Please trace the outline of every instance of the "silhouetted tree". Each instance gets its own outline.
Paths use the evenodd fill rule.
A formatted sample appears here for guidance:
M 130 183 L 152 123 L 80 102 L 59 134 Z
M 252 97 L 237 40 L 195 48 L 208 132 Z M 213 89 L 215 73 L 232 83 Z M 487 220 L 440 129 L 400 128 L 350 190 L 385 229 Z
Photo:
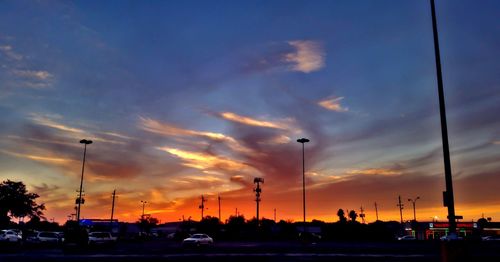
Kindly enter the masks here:
M 45 221 L 41 221 L 39 217 L 33 217 L 25 224 L 27 228 L 35 230 L 44 231 L 60 231 L 61 228 L 60 227 L 58 223 L 54 222 Z
M 356 217 L 357 219 L 358 215 L 354 210 L 351 210 L 348 215 L 351 220 L 351 222 L 356 222 Z
M 484 218 L 480 218 L 479 220 L 478 218 L 477 224 L 479 229 L 482 229 L 488 224 L 488 220 Z
M 159 220 L 156 218 L 149 216 L 144 216 L 140 218 L 137 223 L 138 223 L 141 229 L 145 232 L 150 232 L 152 228 L 156 226 L 158 224 Z
M 31 217 L 29 218 L 38 217 L 43 217 L 43 212 L 42 212 L 45 208 L 44 204 L 38 205 L 35 200 L 40 196 L 35 193 L 29 193 L 26 188 L 23 182 L 17 182 L 9 180 L 5 180 L 0 185 L 0 225 L 5 225 L 9 223 L 11 218 L 18 217 Z
M 212 236 L 213 237 L 219 232 L 221 223 L 217 217 L 207 216 L 206 216 L 198 223 L 197 228 L 198 232 L 206 233 Z
M 339 222 L 346 222 L 347 220 L 345 216 L 345 213 L 343 209 L 339 209 L 337 213 L 337 215 L 339 218 Z
M 245 222 L 245 220 L 244 216 L 230 216 L 227 222 L 227 225 L 233 227 L 240 227 L 244 226 Z

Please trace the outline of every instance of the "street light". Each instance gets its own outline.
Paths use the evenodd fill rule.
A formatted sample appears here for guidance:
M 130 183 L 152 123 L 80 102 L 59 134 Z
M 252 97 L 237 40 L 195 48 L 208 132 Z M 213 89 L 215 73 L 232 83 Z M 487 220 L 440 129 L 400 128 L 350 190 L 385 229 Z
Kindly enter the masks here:
M 145 205 L 147 202 L 148 201 L 142 201 L 141 199 L 142 207 L 142 212 L 141 219 L 144 219 L 144 215 Z
M 306 212 L 305 193 L 305 162 L 304 145 L 305 143 L 310 142 L 310 140 L 306 138 L 301 138 L 296 141 L 302 144 L 302 148 L 303 164 L 303 186 L 303 214 L 304 230 L 305 228 L 306 216 Z
M 418 196 L 414 199 L 408 199 L 408 201 L 412 202 L 413 206 L 414 220 L 415 222 L 416 220 L 416 208 L 415 206 L 418 199 L 420 199 L 420 197 Z
M 86 149 L 87 145 L 92 144 L 92 141 L 90 140 L 83 139 L 79 141 L 81 142 L 79 143 L 84 144 L 84 150 L 82 168 L 81 179 L 79 193 L 79 197 L 77 200 L 78 207 L 77 208 L 77 221 L 79 224 L 80 220 L 80 216 L 81 204 L 83 204 L 82 195 L 83 187 L 83 183 L 84 169 L 86 157 Z

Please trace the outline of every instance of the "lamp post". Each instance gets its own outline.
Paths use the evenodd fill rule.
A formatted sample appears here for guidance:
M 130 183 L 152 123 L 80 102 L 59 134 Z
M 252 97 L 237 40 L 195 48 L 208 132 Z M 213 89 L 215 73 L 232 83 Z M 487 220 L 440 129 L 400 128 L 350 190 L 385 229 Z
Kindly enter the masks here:
M 416 203 L 419 198 L 420 200 L 420 197 L 418 196 L 414 199 L 408 199 L 408 201 L 412 202 L 413 206 L 414 220 L 415 222 L 416 220 Z
M 440 113 L 441 127 L 443 151 L 443 156 L 445 176 L 446 189 L 443 193 L 443 199 L 444 205 L 448 210 L 449 233 L 456 236 L 456 220 L 454 199 L 453 184 L 451 165 L 448 136 L 444 93 L 441 63 L 437 25 L 437 21 L 434 0 L 430 0 L 431 10 L 435 56 L 437 80 Z
M 92 141 L 90 140 L 83 139 L 79 141 L 81 142 L 79 143 L 84 144 L 84 150 L 82 167 L 81 178 L 79 192 L 79 197 L 77 201 L 78 206 L 77 207 L 77 221 L 79 224 L 80 220 L 80 217 L 81 205 L 83 202 L 82 198 L 83 184 L 84 169 L 85 165 L 86 155 L 86 149 L 87 145 L 92 144 Z
M 306 138 L 301 138 L 296 141 L 302 144 L 303 168 L 302 172 L 303 176 L 303 217 L 304 227 L 305 229 L 306 215 L 305 188 L 305 160 L 304 145 L 305 143 L 310 142 L 310 140 Z

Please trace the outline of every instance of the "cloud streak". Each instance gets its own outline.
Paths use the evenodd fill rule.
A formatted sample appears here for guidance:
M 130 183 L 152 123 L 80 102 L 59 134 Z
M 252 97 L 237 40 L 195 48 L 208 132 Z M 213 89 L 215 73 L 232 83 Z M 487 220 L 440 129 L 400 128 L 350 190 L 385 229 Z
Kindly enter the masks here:
M 203 170 L 209 170 L 213 169 L 218 170 L 237 171 L 248 170 L 249 167 L 245 164 L 231 159 L 204 153 L 183 150 L 174 148 L 164 147 L 157 147 L 158 150 L 166 152 L 183 160 L 183 165 L 190 167 Z
M 246 125 L 252 126 L 269 128 L 278 129 L 286 129 L 288 128 L 285 124 L 281 123 L 259 120 L 245 116 L 243 116 L 230 112 L 223 112 L 218 114 L 221 118 L 234 122 Z
M 403 173 L 399 170 L 388 169 L 382 168 L 370 168 L 366 169 L 356 169 L 347 171 L 347 174 L 354 175 L 373 175 L 392 176 L 400 175 Z
M 17 53 L 13 50 L 12 46 L 8 45 L 0 45 L 0 51 L 2 51 L 9 59 L 19 61 L 23 59 L 23 57 L 22 55 Z
M 328 110 L 334 111 L 337 112 L 347 112 L 349 109 L 347 107 L 343 107 L 340 103 L 344 98 L 345 97 L 331 97 L 333 98 L 328 98 L 317 102 L 318 105 Z
M 251 153 L 253 151 L 243 146 L 236 140 L 233 137 L 225 135 L 221 133 L 201 131 L 180 128 L 170 124 L 162 122 L 149 118 L 140 117 L 139 124 L 139 128 L 140 128 L 146 131 L 168 137 L 172 136 L 181 137 L 197 137 L 206 138 L 210 140 L 215 141 L 225 142 L 229 147 L 235 151 L 243 153 Z
M 48 80 L 54 77 L 53 76 L 53 75 L 46 71 L 26 70 L 13 70 L 12 72 L 17 76 L 19 77 L 28 78 L 36 80 Z
M 31 118 L 35 123 L 40 125 L 49 127 L 63 131 L 74 133 L 76 133 L 83 134 L 85 132 L 83 130 L 65 125 L 57 122 L 53 120 L 46 116 L 44 116 L 37 114 L 33 114 Z

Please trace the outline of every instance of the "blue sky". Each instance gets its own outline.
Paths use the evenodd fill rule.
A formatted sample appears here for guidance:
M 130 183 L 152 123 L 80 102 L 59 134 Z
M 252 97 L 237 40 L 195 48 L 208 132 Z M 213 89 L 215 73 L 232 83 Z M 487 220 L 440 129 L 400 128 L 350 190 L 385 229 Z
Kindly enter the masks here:
M 151 213 L 165 220 L 176 220 L 183 215 L 196 217 L 200 194 L 206 194 L 213 201 L 219 193 L 225 201 L 225 218 L 237 207 L 248 217 L 254 216 L 252 177 L 264 177 L 262 213 L 269 218 L 276 207 L 283 219 L 295 219 L 301 216 L 301 153 L 296 138 L 307 137 L 312 140 L 306 146 L 309 217 L 334 221 L 337 208 L 358 209 L 363 204 L 369 221 L 372 203 L 378 201 L 383 219 L 397 219 L 396 199 L 398 195 L 408 198 L 418 196 L 422 219 L 434 216 L 447 217 L 441 199 L 444 183 L 435 68 L 429 3 L 425 1 L 19 1 L 1 1 L 0 16 L 0 179 L 23 180 L 47 205 L 46 215 L 62 221 L 71 213 L 80 176 L 82 148 L 78 141 L 82 138 L 92 139 L 85 182 L 87 201 L 82 211 L 86 217 L 105 217 L 109 211 L 109 195 L 116 188 L 122 200 L 118 202 L 118 219 L 133 221 L 141 214 L 140 200 L 148 200 Z M 500 7 L 497 1 L 437 1 L 438 21 L 458 214 L 463 214 L 466 219 L 478 219 L 482 213 L 497 218 L 500 214 L 497 176 L 500 169 L 500 94 L 499 56 L 500 28 L 497 17 Z M 214 205 L 207 214 L 216 215 Z

